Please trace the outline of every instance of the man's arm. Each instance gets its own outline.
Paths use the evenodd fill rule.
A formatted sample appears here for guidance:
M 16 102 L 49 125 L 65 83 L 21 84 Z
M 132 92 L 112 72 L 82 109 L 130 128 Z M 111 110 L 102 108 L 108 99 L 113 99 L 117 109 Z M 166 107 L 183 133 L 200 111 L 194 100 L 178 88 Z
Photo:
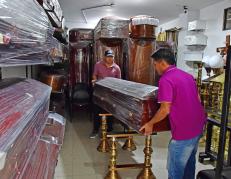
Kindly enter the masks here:
M 116 77 L 120 79 L 121 79 L 121 71 L 119 67 L 117 71 L 117 76 Z
M 141 127 L 140 131 L 143 131 L 144 129 L 144 134 L 147 135 L 151 135 L 153 131 L 151 130 L 153 130 L 153 126 L 157 123 L 161 121 L 167 117 L 170 112 L 171 105 L 172 104 L 168 102 L 165 102 L 161 103 L 161 104 L 160 108 L 152 119 L 147 123 L 143 126 Z
M 91 81 L 94 87 L 94 84 L 97 80 L 98 68 L 97 64 L 95 64 L 94 69 L 94 71 L 92 77 L 92 81 Z

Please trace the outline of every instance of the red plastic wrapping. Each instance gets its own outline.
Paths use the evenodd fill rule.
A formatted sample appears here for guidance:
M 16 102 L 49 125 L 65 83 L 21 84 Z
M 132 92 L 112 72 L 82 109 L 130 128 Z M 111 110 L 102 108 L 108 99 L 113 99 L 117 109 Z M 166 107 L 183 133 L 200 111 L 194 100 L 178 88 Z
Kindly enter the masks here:
M 69 41 L 71 46 L 80 47 L 78 48 L 84 47 L 88 45 L 93 42 L 93 30 L 91 29 L 71 29 L 69 32 Z
M 49 104 L 49 100 L 51 88 L 41 83 L 31 79 L 6 79 L 1 81 L 0 90 L 0 173 L 1 179 L 17 179 L 21 178 L 27 164 L 32 154 L 35 149 L 42 131 L 44 128 L 47 120 Z
M 94 102 L 105 110 L 114 115 L 114 117 L 138 132 L 142 125 L 143 125 L 151 119 L 159 108 L 156 97 L 157 97 L 157 92 L 158 88 L 153 86 L 133 82 L 114 78 L 105 78 L 97 82 L 94 89 Z M 155 125 L 153 129 L 154 132 L 166 131 L 170 129 L 168 118 Z
M 46 126 L 43 131 L 42 136 L 51 136 L 55 138 L 57 144 L 61 146 L 63 143 L 64 136 L 65 130 L 66 121 L 65 120 L 62 116 L 56 113 L 50 113 L 48 117 L 48 120 Z
M 41 138 L 38 143 L 34 152 L 29 162 L 22 178 L 25 179 L 53 179 L 59 151 L 63 142 L 65 129 L 65 123 L 66 123 L 64 118 L 56 113 L 50 113 L 48 117 L 48 120 L 46 126 L 43 131 Z
M 106 38 L 128 38 L 129 34 L 129 20 L 118 18 L 120 17 L 116 17 L 112 16 L 113 17 L 106 17 L 101 19 L 97 25 L 94 31 L 94 37 L 95 39 Z
M 49 141 L 43 140 L 39 140 L 38 145 L 37 143 L 36 149 L 31 158 L 24 174 L 22 178 L 23 179 L 53 179 L 54 177 L 55 167 L 57 163 L 57 161 L 59 150 L 59 146 L 55 144 L 50 143 Z
M 52 61 L 56 61 L 56 54 L 62 50 L 57 40 L 53 38 L 54 29 L 51 25 L 47 16 L 42 7 L 36 1 L 30 0 L 25 0 L 21 1 L 17 0 L 2 0 L 0 4 L 0 52 L 1 50 L 0 59 L 0 67 L 9 66 L 25 65 L 42 64 L 47 64 Z

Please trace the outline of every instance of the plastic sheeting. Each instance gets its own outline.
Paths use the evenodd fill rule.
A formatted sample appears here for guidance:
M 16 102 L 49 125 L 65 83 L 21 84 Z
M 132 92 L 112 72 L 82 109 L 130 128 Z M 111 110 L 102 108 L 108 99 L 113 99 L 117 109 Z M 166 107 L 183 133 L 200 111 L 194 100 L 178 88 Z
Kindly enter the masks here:
M 36 148 L 28 164 L 23 176 L 23 179 L 53 179 L 54 177 L 55 168 L 57 163 L 58 154 L 61 148 L 62 143 L 63 143 L 65 128 L 66 120 L 61 116 L 56 113 L 50 113 L 48 117 L 48 121 Z
M 6 79 L 1 81 L 0 90 L 0 153 L 2 157 L 0 157 L 0 173 L 1 179 L 20 179 L 25 170 L 25 168 L 32 154 L 35 149 L 41 134 L 44 128 L 47 121 L 49 104 L 49 100 L 51 88 L 41 83 L 31 79 Z
M 21 178 L 24 179 L 53 179 L 54 177 L 55 167 L 57 163 L 57 161 L 59 150 L 59 146 L 55 144 L 53 144 L 48 141 L 44 140 L 40 140 L 38 143 L 38 146 L 37 144 L 36 149 L 31 158 L 31 160 L 30 160 L 23 177 Z
M 61 23 L 63 18 L 63 13 L 60 5 L 58 1 L 59 0 L 40 0 L 38 1 L 43 1 L 43 5 L 44 9 L 48 10 L 48 13 L 52 18 L 58 26 L 59 27 L 63 26 L 62 25 Z
M 87 46 L 91 43 L 93 43 L 93 30 L 91 29 L 71 29 L 69 32 L 69 42 L 72 47 L 74 46 L 76 48 L 83 48 Z
M 106 78 L 97 82 L 94 88 L 94 102 L 105 110 L 114 115 L 114 117 L 138 132 L 142 125 L 149 121 L 154 115 L 158 109 L 158 105 L 156 100 L 157 92 L 158 88 L 153 86 L 133 82 L 114 78 Z M 169 124 L 168 119 L 166 119 L 154 126 L 153 131 L 157 132 L 169 130 Z
M 25 0 L 21 1 L 17 0 L 1 0 L 0 3 L 0 67 L 5 66 L 27 65 L 40 64 L 47 64 L 52 61 L 56 54 L 54 48 L 58 51 L 60 50 L 58 41 L 53 38 L 54 29 L 51 26 L 48 18 L 42 7 L 36 1 L 32 0 Z
M 128 38 L 129 34 L 129 20 L 123 19 L 117 17 L 111 16 L 113 17 L 106 17 L 101 19 L 97 25 L 94 31 L 94 37 L 95 39 L 106 38 Z
M 131 31 L 130 36 L 130 37 L 135 38 L 155 39 L 155 29 L 158 25 L 159 24 L 159 20 L 154 18 L 154 17 L 142 15 L 143 16 L 136 16 L 131 18 L 130 31 Z
M 159 24 L 159 20 L 151 16 L 143 15 L 138 15 L 140 16 L 135 16 L 131 18 L 131 21 L 132 25 L 149 25 L 158 26 Z

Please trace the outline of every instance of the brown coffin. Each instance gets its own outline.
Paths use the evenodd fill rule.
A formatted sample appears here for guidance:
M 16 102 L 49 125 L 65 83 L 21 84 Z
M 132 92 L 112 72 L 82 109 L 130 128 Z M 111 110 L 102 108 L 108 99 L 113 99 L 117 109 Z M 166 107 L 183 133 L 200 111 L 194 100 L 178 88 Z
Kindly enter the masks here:
M 133 82 L 114 78 L 105 78 L 105 79 L 98 81 L 95 86 L 94 91 L 94 102 L 105 110 L 112 114 L 117 119 L 136 131 L 139 132 L 139 129 L 153 117 L 157 111 L 159 107 L 156 97 L 157 97 L 157 92 L 158 88 L 153 86 Z M 167 118 L 162 121 L 154 126 L 153 132 L 157 132 L 166 131 L 170 130 L 169 120 Z
M 155 41 L 151 41 L 142 39 L 137 40 L 139 39 L 133 40 L 135 39 L 130 39 L 129 42 L 129 56 L 128 73 L 129 77 L 128 79 L 135 82 L 142 83 L 150 85 L 154 85 L 157 80 L 156 81 L 156 76 L 155 72 L 153 68 L 153 62 L 151 56 L 154 51 L 155 51 Z
M 106 17 L 102 18 L 96 26 L 94 30 L 94 38 L 95 40 L 103 38 L 115 38 L 124 39 L 128 38 L 129 34 L 129 20 L 125 19 L 122 19 L 118 17 L 114 16 L 110 17 Z
M 41 82 L 43 82 L 45 84 L 50 85 L 48 86 L 52 87 L 52 92 L 61 92 L 63 90 L 63 86 L 65 81 L 65 77 L 63 75 L 55 74 L 51 74 L 43 73 L 41 76 Z
M 131 32 L 130 37 L 133 38 L 142 38 L 155 39 L 155 31 L 156 27 L 152 25 L 143 24 L 141 25 L 131 25 Z

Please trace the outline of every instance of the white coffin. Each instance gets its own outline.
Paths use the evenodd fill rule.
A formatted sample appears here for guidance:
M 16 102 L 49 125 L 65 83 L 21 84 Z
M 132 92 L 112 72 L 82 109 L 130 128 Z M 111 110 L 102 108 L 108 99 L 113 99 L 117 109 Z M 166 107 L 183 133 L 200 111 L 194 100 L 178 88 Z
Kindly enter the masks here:
M 200 20 L 194 20 L 196 21 L 192 21 L 188 23 L 188 31 L 203 30 L 207 29 L 206 28 L 206 21 Z
M 198 34 L 196 35 L 187 35 L 184 40 L 184 44 L 188 46 L 192 46 L 201 45 L 205 46 L 207 45 L 207 41 L 208 37 L 206 35 L 202 34 Z
M 185 52 L 184 55 L 184 60 L 186 61 L 197 62 L 201 62 L 203 58 L 203 52 Z

